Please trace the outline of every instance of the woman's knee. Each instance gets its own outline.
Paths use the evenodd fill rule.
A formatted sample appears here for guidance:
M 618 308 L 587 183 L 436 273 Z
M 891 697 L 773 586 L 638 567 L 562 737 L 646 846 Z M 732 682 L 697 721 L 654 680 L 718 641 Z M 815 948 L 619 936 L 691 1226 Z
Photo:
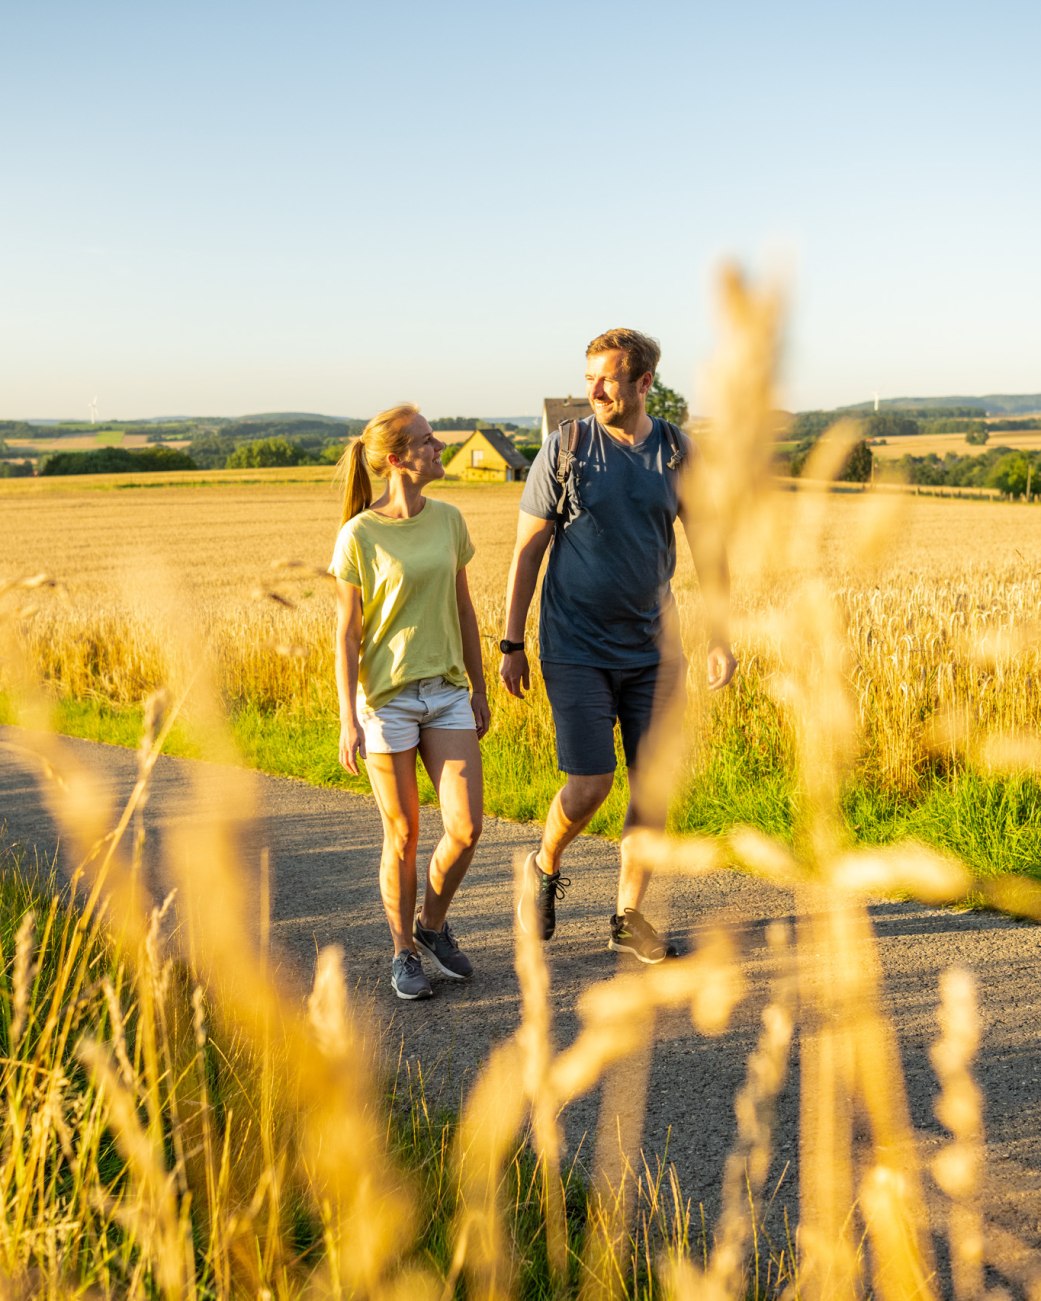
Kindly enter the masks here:
M 404 814 L 391 817 L 384 816 L 383 822 L 384 832 L 384 851 L 387 856 L 400 860 L 404 860 L 415 857 L 419 832 L 418 821 L 414 822 Z
M 445 835 L 459 846 L 460 850 L 470 850 L 475 847 L 483 831 L 483 814 L 481 810 L 463 810 L 445 817 L 444 826 Z

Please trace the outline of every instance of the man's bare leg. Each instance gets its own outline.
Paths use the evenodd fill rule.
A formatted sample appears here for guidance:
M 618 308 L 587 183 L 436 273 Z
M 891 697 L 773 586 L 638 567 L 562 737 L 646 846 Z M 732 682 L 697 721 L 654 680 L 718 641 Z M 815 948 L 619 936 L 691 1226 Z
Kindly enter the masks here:
M 609 794 L 613 784 L 614 773 L 586 776 L 569 774 L 565 785 L 553 799 L 545 824 L 541 846 L 535 862 L 543 872 L 550 875 L 559 871 L 563 851 L 586 827 Z
M 627 836 L 638 828 L 662 833 L 666 826 L 669 796 L 678 778 L 685 747 L 676 743 L 677 737 L 682 737 L 686 698 L 685 691 L 686 667 L 682 659 L 670 659 L 660 666 L 656 682 L 654 705 L 651 723 L 639 746 L 639 764 L 629 766 L 628 773 L 630 799 L 624 822 L 620 850 L 620 868 L 616 915 L 623 916 L 626 908 L 640 911 L 652 874 L 640 867 L 627 850 Z
M 624 916 L 624 909 L 629 908 L 639 911 L 651 879 L 651 873 L 639 865 L 627 850 L 627 840 L 629 833 L 637 829 L 663 831 L 665 826 L 664 807 L 660 811 L 637 807 L 636 798 L 631 795 L 624 822 L 620 850 L 620 868 L 617 901 L 617 916 Z

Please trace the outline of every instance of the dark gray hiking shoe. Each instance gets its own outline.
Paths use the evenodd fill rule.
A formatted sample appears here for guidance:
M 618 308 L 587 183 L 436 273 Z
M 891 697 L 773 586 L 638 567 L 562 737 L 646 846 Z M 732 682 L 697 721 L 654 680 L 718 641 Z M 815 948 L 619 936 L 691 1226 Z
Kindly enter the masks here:
M 395 956 L 392 963 L 392 987 L 399 998 L 410 1000 L 429 998 L 433 992 L 430 982 L 423 970 L 422 963 L 418 955 L 408 950 L 404 950 Z
M 450 979 L 461 981 L 469 979 L 474 972 L 469 960 L 459 948 L 447 920 L 440 931 L 428 929 L 422 926 L 417 915 L 414 927 L 414 938 L 419 949 L 429 958 L 440 973 Z
M 524 888 L 531 889 L 534 899 L 536 919 L 536 928 L 542 940 L 547 941 L 553 936 L 556 924 L 555 911 L 556 900 L 564 898 L 566 890 L 571 884 L 570 878 L 562 877 L 559 872 L 552 874 L 545 874 L 537 864 L 537 850 L 530 852 L 525 862 L 525 871 L 528 875 L 528 885 Z M 523 929 L 523 912 L 519 902 L 518 907 L 518 918 Z
M 657 964 L 668 958 L 679 957 L 679 950 L 675 944 L 663 940 L 638 910 L 626 908 L 623 916 L 612 915 L 610 927 L 611 933 L 608 948 L 613 951 L 628 953 L 647 964 Z

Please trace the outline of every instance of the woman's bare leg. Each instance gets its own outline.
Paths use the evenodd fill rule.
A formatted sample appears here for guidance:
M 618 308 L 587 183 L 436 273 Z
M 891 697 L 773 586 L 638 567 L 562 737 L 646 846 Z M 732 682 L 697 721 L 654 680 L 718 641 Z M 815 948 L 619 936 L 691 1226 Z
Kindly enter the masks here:
M 439 798 L 444 832 L 433 853 L 428 869 L 420 921 L 424 927 L 438 931 L 443 927 L 450 903 L 471 862 L 482 829 L 483 813 L 483 782 L 480 750 L 475 730 L 427 729 L 421 733 L 419 752 Z
M 417 748 L 393 754 L 371 754 L 366 761 L 368 775 L 383 823 L 384 836 L 380 867 L 380 891 L 396 954 L 406 950 L 415 951 L 413 932 L 417 892 L 416 859 L 419 825 L 419 805 L 416 766 Z

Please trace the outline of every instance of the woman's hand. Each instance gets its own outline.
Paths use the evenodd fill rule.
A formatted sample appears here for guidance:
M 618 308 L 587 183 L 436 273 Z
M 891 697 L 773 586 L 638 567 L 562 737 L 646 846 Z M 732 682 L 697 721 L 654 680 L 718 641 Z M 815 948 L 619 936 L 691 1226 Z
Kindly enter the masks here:
M 481 691 L 471 693 L 471 706 L 476 725 L 477 737 L 480 741 L 488 731 L 490 724 L 490 711 L 486 694 Z
M 342 766 L 352 775 L 358 775 L 358 757 L 366 758 L 364 736 L 356 717 L 352 717 L 341 724 L 339 747 L 339 760 Z

